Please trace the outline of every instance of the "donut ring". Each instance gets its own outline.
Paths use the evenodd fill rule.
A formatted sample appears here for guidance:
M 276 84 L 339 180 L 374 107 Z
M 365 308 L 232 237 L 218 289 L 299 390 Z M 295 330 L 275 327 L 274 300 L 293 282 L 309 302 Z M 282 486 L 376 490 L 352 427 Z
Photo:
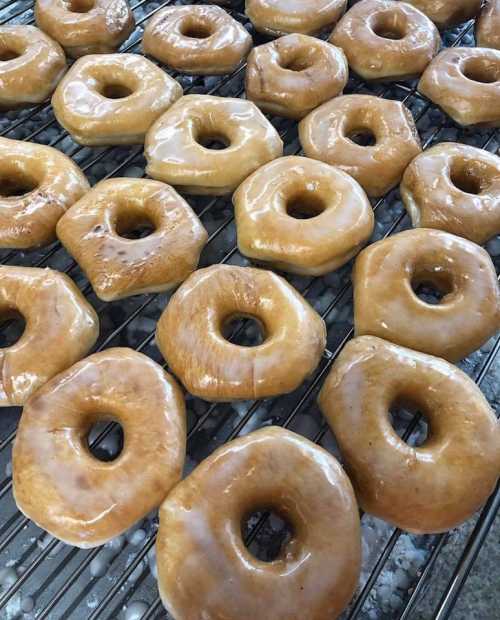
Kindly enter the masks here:
M 68 251 L 77 261 L 87 276 L 98 297 L 106 302 L 134 295 L 168 290 L 182 281 L 196 268 L 201 251 L 207 240 L 207 234 L 199 219 L 188 204 L 170 186 L 148 179 L 113 178 L 99 183 L 83 198 L 74 205 L 59 222 L 57 229 L 58 236 Z M 154 231 L 146 237 L 137 239 L 124 238 L 124 234 L 145 224 L 154 225 Z
M 219 448 L 172 491 L 160 508 L 160 523 L 156 547 L 160 596 L 167 610 L 176 618 L 197 618 L 202 608 L 204 620 L 302 619 L 307 609 L 307 620 L 320 620 L 337 617 L 350 601 L 359 579 L 361 549 L 358 511 L 350 482 L 335 458 L 308 440 L 277 426 L 256 431 Z M 249 514 L 272 506 L 293 525 L 294 534 L 276 560 L 267 563 L 257 560 L 245 546 L 242 538 L 241 523 Z M 225 498 L 222 509 L 216 499 L 221 497 Z
M 305 275 L 322 275 L 338 268 L 352 258 L 368 240 L 373 232 L 374 220 L 372 208 L 364 192 L 356 181 L 340 170 L 318 161 L 300 157 L 291 156 L 278 159 L 263 166 L 246 179 L 233 196 L 239 249 L 241 253 L 259 261 L 268 261 L 277 269 Z M 301 210 L 312 217 L 308 219 L 296 219 L 295 215 L 302 215 Z
M 492 48 L 500 50 L 500 0 L 486 0 L 480 14 L 476 20 L 475 25 L 475 33 L 476 43 L 479 47 Z
M 418 86 L 418 91 L 439 106 L 457 123 L 462 126 L 475 125 L 480 125 L 488 127 L 500 127 L 500 51 L 486 48 L 449 48 L 439 53 L 437 57 L 432 61 L 420 79 Z
M 421 11 L 426 15 L 441 29 L 446 29 L 463 23 L 472 19 L 479 13 L 481 6 L 481 0 L 441 0 L 437 3 L 436 0 L 405 0 L 407 3 L 412 5 Z
M 61 82 L 53 95 L 52 103 L 57 120 L 71 135 L 74 140 L 82 145 L 91 146 L 131 144 L 139 144 L 144 142 L 145 134 L 156 119 L 182 95 L 182 88 L 179 83 L 146 58 L 136 54 L 128 54 L 90 55 L 76 61 Z
M 391 0 L 363 0 L 353 6 L 340 20 L 330 37 L 330 42 L 344 50 L 350 67 L 365 80 L 406 80 L 420 75 L 439 50 L 441 43 L 439 32 L 431 20 L 418 10 L 403 2 L 395 2 Z
M 357 498 L 363 510 L 408 531 L 421 534 L 443 532 L 459 525 L 473 515 L 493 491 L 500 472 L 500 428 L 494 414 L 480 390 L 465 373 L 443 360 L 398 346 L 377 338 L 366 336 L 350 341 L 341 352 L 324 384 L 319 397 L 319 404 L 337 439 L 346 469 L 355 489 Z M 391 406 L 402 402 L 411 404 L 429 419 L 430 431 L 426 441 L 419 447 L 412 447 L 397 435 L 391 425 L 389 414 Z
M 485 150 L 459 143 L 440 143 L 419 155 L 406 169 L 400 188 L 401 197 L 410 216 L 414 227 L 437 228 L 466 238 L 482 245 L 492 237 L 500 233 L 500 158 Z
M 342 93 L 348 79 L 348 68 L 346 59 L 342 51 L 326 42 L 302 34 L 290 34 L 253 49 L 248 58 L 245 86 L 247 99 L 254 101 L 263 111 L 293 119 L 301 119 L 313 109 L 328 100 Z
M 169 366 L 191 394 L 209 401 L 225 401 L 259 399 L 286 393 L 296 389 L 318 364 L 326 343 L 325 323 L 306 301 L 281 277 L 269 271 L 243 267 L 217 265 L 196 271 L 175 292 L 159 320 L 156 335 L 158 346 Z M 222 334 L 223 326 L 236 317 L 248 317 L 256 319 L 262 326 L 265 339 L 263 343 L 254 347 L 238 346 L 227 341 Z
M 222 195 L 232 192 L 246 177 L 263 164 L 282 155 L 283 151 L 283 142 L 274 128 L 253 103 L 241 99 L 203 95 L 189 95 L 183 97 L 155 122 L 147 134 L 145 143 L 146 171 L 149 176 L 181 188 L 185 193 Z M 217 140 L 226 147 L 219 150 L 203 146 L 213 140 Z
M 252 46 L 252 38 L 244 27 L 223 9 L 217 6 L 188 5 L 168 7 L 156 13 L 148 23 L 144 32 L 143 45 L 144 51 L 172 68 L 185 73 L 206 74 L 212 75 L 230 73 L 236 69 L 247 55 Z
M 29 396 L 55 375 L 86 355 L 97 340 L 99 328 L 98 316 L 69 277 L 55 270 L 23 267 L 0 266 L 0 314 L 3 320 L 20 316 L 25 319 L 26 327 L 20 339 L 11 346 L 0 349 L 0 364 L 2 371 L 0 382 L 0 406 L 24 405 Z
M 467 356 L 487 341 L 500 328 L 500 296 L 495 269 L 487 252 L 472 242 L 445 232 L 429 229 L 416 229 L 402 232 L 373 244 L 361 252 L 356 261 L 353 273 L 354 291 L 354 319 L 356 335 L 374 335 L 404 346 L 455 362 Z M 429 283 L 445 294 L 440 303 L 433 305 L 425 302 L 418 297 L 412 287 Z
M 399 183 L 406 167 L 413 158 L 421 152 L 420 139 L 411 113 L 401 102 L 382 99 L 371 95 L 344 95 L 324 104 L 309 114 L 299 125 L 299 138 L 304 151 L 307 156 L 338 167 L 352 176 L 359 182 L 369 196 L 377 197 L 382 196 Z M 376 141 L 373 146 L 362 146 L 351 140 L 356 134 L 372 133 Z
M 13 450 L 13 487 L 15 500 L 19 509 L 39 526 L 68 544 L 83 548 L 99 546 L 125 531 L 159 505 L 173 486 L 180 480 L 184 461 L 186 436 L 185 410 L 182 392 L 172 377 L 151 359 L 128 348 L 113 348 L 92 355 L 76 364 L 47 383 L 29 400 L 23 411 Z M 119 422 L 123 427 L 125 439 L 123 451 L 114 461 L 104 462 L 93 456 L 87 444 L 87 434 L 95 423 L 110 419 Z

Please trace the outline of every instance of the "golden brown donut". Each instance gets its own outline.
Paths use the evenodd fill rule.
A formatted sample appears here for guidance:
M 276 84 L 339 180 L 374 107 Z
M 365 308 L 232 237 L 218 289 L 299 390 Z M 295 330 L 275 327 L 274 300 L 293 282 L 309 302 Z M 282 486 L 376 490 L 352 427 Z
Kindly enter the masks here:
M 173 188 L 160 182 L 147 179 L 113 178 L 99 183 L 70 209 L 59 222 L 57 229 L 58 236 L 68 251 L 77 261 L 87 276 L 98 297 L 106 302 L 137 294 L 165 291 L 175 286 L 182 281 L 196 268 L 201 251 L 207 240 L 207 234 L 199 219 L 188 204 Z M 142 238 L 126 238 L 127 233 L 146 227 L 153 227 L 151 234 Z
M 398 184 L 407 165 L 421 151 L 420 140 L 411 112 L 400 102 L 388 100 L 369 95 L 344 95 L 324 104 L 312 112 L 299 123 L 300 142 L 307 156 L 337 166 L 355 178 L 370 196 L 378 197 L 383 195 Z M 372 135 L 376 143 L 372 146 L 363 146 L 350 139 L 365 134 Z
M 181 188 L 185 192 L 193 194 L 213 194 L 218 195 L 230 193 L 250 174 L 260 166 L 283 154 L 283 143 L 276 130 L 252 102 L 241 99 L 203 95 L 189 95 L 183 97 L 155 122 L 146 136 L 145 155 L 147 162 L 147 175 Z M 219 150 L 209 147 L 215 139 L 225 148 Z
M 343 51 L 328 43 L 306 35 L 290 34 L 253 49 L 248 58 L 245 86 L 247 99 L 254 101 L 261 109 L 269 113 L 299 120 L 322 103 L 342 93 L 348 79 L 348 66 Z
M 76 61 L 59 85 L 52 98 L 52 103 L 57 120 L 71 135 L 74 140 L 81 144 L 91 146 L 129 144 L 138 144 L 143 142 L 147 131 L 156 119 L 182 95 L 181 85 L 153 63 L 139 54 L 89 55 Z
M 421 228 L 402 232 L 373 244 L 361 252 L 356 261 L 353 273 L 354 291 L 354 319 L 356 335 L 374 335 L 398 344 L 452 361 L 458 361 L 477 349 L 496 333 L 500 326 L 500 296 L 495 269 L 487 252 L 472 242 L 442 231 Z M 444 295 L 438 304 L 430 304 L 419 298 L 415 292 L 420 284 L 430 284 Z
M 464 47 L 444 49 L 429 65 L 419 81 L 418 90 L 441 108 L 457 123 L 463 126 L 476 125 L 491 127 L 500 127 L 500 51 L 486 48 L 470 48 Z
M 486 0 L 480 14 L 476 20 L 475 25 L 475 32 L 476 44 L 481 47 L 492 48 L 500 50 L 500 0 Z
M 446 29 L 460 24 L 474 18 L 479 12 L 481 5 L 481 0 L 406 0 L 407 3 L 412 5 L 417 8 L 430 18 L 440 29 Z
M 169 66 L 184 73 L 207 74 L 220 74 L 231 73 L 245 58 L 252 46 L 252 38 L 244 27 L 223 9 L 217 6 L 185 5 L 167 7 L 156 13 L 149 21 L 144 32 L 143 45 L 144 51 Z
M 20 316 L 25 320 L 25 329 L 19 340 L 10 346 L 0 349 L 0 364 L 2 371 L 0 382 L 0 406 L 24 405 L 29 396 L 55 375 L 86 355 L 97 340 L 99 329 L 98 316 L 69 277 L 55 270 L 26 267 L 0 266 L 0 316 L 3 321 Z
M 437 228 L 466 238 L 481 245 L 500 232 L 500 157 L 485 150 L 458 143 L 441 143 L 423 152 L 415 158 L 405 171 L 400 188 L 401 195 L 414 227 Z
M 37 25 L 62 45 L 68 55 L 73 58 L 91 54 L 109 53 L 114 51 L 126 40 L 133 30 L 135 25 L 133 14 L 126 0 L 36 0 L 35 7 L 35 16 Z
M 318 364 L 326 343 L 325 323 L 301 295 L 281 277 L 269 271 L 245 267 L 215 265 L 195 272 L 183 283 L 170 300 L 158 323 L 156 337 L 158 346 L 169 366 L 191 394 L 209 401 L 228 401 L 264 398 L 290 392 L 299 386 Z M 223 335 L 222 329 L 236 317 L 251 317 L 260 324 L 264 337 L 262 344 L 251 348 L 230 343 Z
M 350 600 L 357 585 L 360 569 L 360 532 L 358 511 L 350 482 L 335 458 L 308 440 L 277 426 L 256 431 L 219 448 L 171 492 L 161 507 L 156 551 L 160 597 L 172 617 L 185 620 L 256 620 L 321 620 L 337 618 Z M 263 508 L 274 509 L 293 526 L 293 536 L 275 561 L 265 563 L 255 558 L 245 546 L 242 536 L 242 520 Z
M 290 156 L 275 160 L 260 168 L 242 183 L 233 196 L 239 249 L 243 254 L 259 261 L 268 262 L 280 270 L 307 275 L 321 275 L 338 268 L 352 258 L 369 239 L 373 231 L 374 222 L 373 211 L 364 191 L 354 179 L 338 169 L 318 161 L 301 157 Z
M 90 356 L 55 377 L 41 388 L 25 405 L 13 449 L 13 488 L 15 500 L 20 511 L 42 528 L 67 543 L 83 548 L 99 546 L 125 531 L 159 505 L 173 486 L 180 480 L 184 462 L 186 437 L 185 408 L 182 392 L 172 377 L 151 359 L 128 348 L 112 348 Z M 121 424 L 124 434 L 124 449 L 114 461 L 101 461 L 90 452 L 87 435 L 94 424 L 110 419 Z

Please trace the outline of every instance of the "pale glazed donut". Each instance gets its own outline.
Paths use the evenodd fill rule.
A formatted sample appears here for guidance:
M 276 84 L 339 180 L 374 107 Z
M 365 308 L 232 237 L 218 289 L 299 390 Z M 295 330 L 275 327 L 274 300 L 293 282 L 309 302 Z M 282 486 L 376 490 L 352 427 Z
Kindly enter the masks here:
M 406 0 L 407 3 L 412 5 L 417 8 L 429 17 L 440 29 L 445 29 L 458 25 L 471 19 L 477 15 L 481 6 L 481 0 Z
M 217 6 L 185 5 L 167 7 L 156 13 L 148 23 L 144 32 L 143 45 L 144 51 L 169 66 L 184 73 L 207 74 L 220 74 L 231 73 L 245 58 L 252 46 L 252 38 L 244 27 L 223 9 Z
M 283 143 L 276 130 L 252 102 L 241 99 L 203 95 L 189 95 L 183 97 L 155 122 L 146 136 L 145 155 L 147 162 L 147 175 L 182 188 L 186 193 L 222 195 L 232 192 L 246 177 L 263 164 L 282 155 Z M 228 146 L 220 150 L 206 148 L 203 144 L 215 139 Z
M 43 102 L 48 99 L 67 69 L 65 55 L 60 45 L 36 27 L 28 25 L 2 25 L 0 29 L 0 109 L 12 109 L 31 105 Z
M 482 245 L 495 235 L 500 234 L 500 157 L 485 150 L 459 143 L 440 143 L 415 158 L 405 171 L 400 188 L 401 195 L 414 227 L 437 228 L 466 238 Z
M 441 108 L 457 123 L 463 126 L 474 125 L 479 125 L 491 127 L 500 127 L 500 51 L 486 48 L 450 48 L 442 51 L 429 65 L 419 81 L 418 90 Z
M 372 234 L 374 223 L 373 211 L 364 191 L 354 179 L 338 169 L 318 161 L 300 157 L 290 156 L 274 160 L 259 169 L 243 182 L 233 196 L 239 249 L 243 254 L 259 261 L 270 262 L 276 269 L 307 275 L 322 275 L 340 267 L 353 257 L 368 240 Z M 309 219 L 296 219 L 304 214 L 309 215 Z
M 355 178 L 370 196 L 378 197 L 383 195 L 398 184 L 407 165 L 421 150 L 419 136 L 411 113 L 401 102 L 388 100 L 369 95 L 344 95 L 324 104 L 309 114 L 299 125 L 299 133 L 300 141 L 306 155 L 338 167 Z M 349 136 L 370 131 L 374 136 L 376 141 L 373 146 L 362 146 L 352 141 Z
M 228 401 L 264 398 L 289 392 L 297 388 L 319 363 L 326 341 L 325 323 L 301 295 L 281 277 L 269 271 L 245 267 L 216 265 L 194 272 L 175 292 L 158 322 L 156 336 L 158 346 L 169 366 L 191 394 L 209 401 Z M 247 347 L 232 344 L 221 334 L 224 327 L 233 317 L 253 317 L 262 327 L 264 341 L 259 346 Z
M 128 37 L 134 29 L 135 21 L 132 13 L 126 0 L 36 0 L 35 7 L 35 16 L 37 25 L 62 45 L 68 55 L 74 59 L 88 54 L 109 53 L 117 49 Z
M 89 55 L 76 61 L 58 86 L 52 98 L 52 103 L 57 120 L 71 135 L 74 140 L 81 144 L 90 146 L 129 144 L 138 144 L 144 141 L 145 134 L 156 119 L 182 95 L 182 86 L 148 59 L 136 54 L 110 54 L 108 55 Z
M 475 36 L 477 45 L 481 47 L 492 48 L 500 50 L 500 0 L 487 0 L 482 9 L 480 14 L 476 20 L 475 25 Z
M 54 241 L 57 221 L 69 207 L 90 189 L 86 178 L 78 166 L 68 157 L 58 150 L 48 146 L 0 137 L 0 248 L 10 248 L 25 249 L 42 246 Z
M 40 527 L 67 543 L 83 548 L 99 546 L 119 535 L 158 506 L 181 477 L 185 454 L 186 430 L 184 398 L 176 382 L 157 364 L 146 356 L 127 348 L 112 348 L 90 356 L 55 377 L 41 388 L 25 405 L 13 449 L 13 492 L 18 508 Z M 120 422 L 124 433 L 124 449 L 114 461 L 106 462 L 94 457 L 89 449 L 87 435 L 93 425 L 106 420 Z
M 358 510 L 350 482 L 336 459 L 320 447 L 294 433 L 275 427 L 256 431 L 221 447 L 205 460 L 170 493 L 160 509 L 156 554 L 158 566 L 158 583 L 161 599 L 172 617 L 184 620 L 256 620 L 321 620 L 337 618 L 351 599 L 359 579 L 361 548 Z M 293 536 L 275 561 L 265 562 L 256 559 L 245 546 L 242 536 L 242 520 L 262 508 L 274 509 L 293 526 Z
M 500 296 L 495 269 L 487 252 L 475 243 L 442 231 L 421 228 L 402 232 L 373 244 L 361 252 L 356 261 L 353 273 L 354 291 L 354 320 L 356 335 L 373 335 L 410 348 L 441 357 L 453 362 L 462 359 L 477 349 L 496 333 L 500 326 Z M 413 287 L 430 283 L 444 294 L 439 304 L 429 304 L 418 297 Z
M 207 232 L 191 208 L 173 188 L 160 182 L 147 179 L 113 178 L 99 183 L 70 209 L 59 222 L 57 229 L 58 236 L 68 251 L 77 261 L 87 276 L 98 297 L 106 302 L 137 294 L 165 291 L 181 282 L 196 268 L 201 251 L 207 239 Z M 123 237 L 129 232 L 150 223 L 155 230 L 145 238 L 133 239 Z
M 11 346 L 0 349 L 0 364 L 2 371 L 0 382 L 0 406 L 24 405 L 29 396 L 55 375 L 86 355 L 96 341 L 99 329 L 98 317 L 71 279 L 64 274 L 53 270 L 26 267 L 0 266 L 0 317 L 4 320 L 21 315 L 25 320 L 25 329 L 19 340 Z
M 343 51 L 328 43 L 306 35 L 290 34 L 253 49 L 248 58 L 245 86 L 247 99 L 254 101 L 264 112 L 295 119 L 301 119 L 313 109 L 328 100 L 342 93 L 348 79 L 348 66 Z
M 408 4 L 391 0 L 363 0 L 354 5 L 339 22 L 330 37 L 330 42 L 344 50 L 350 67 L 365 80 L 400 80 L 410 79 L 420 75 L 439 50 L 441 43 L 439 32 L 431 20 L 418 10 Z

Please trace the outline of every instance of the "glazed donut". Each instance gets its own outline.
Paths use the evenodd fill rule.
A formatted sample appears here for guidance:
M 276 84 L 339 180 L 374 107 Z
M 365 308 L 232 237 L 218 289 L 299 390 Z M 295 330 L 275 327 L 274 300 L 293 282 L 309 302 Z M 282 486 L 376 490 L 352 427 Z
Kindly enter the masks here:
M 412 5 L 421 11 L 426 15 L 441 29 L 446 29 L 460 24 L 474 18 L 480 10 L 482 0 L 406 0 L 407 3 Z
M 291 156 L 278 159 L 263 166 L 246 179 L 233 196 L 239 249 L 241 253 L 256 260 L 268 262 L 277 269 L 305 275 L 322 275 L 340 267 L 353 257 L 368 240 L 373 232 L 374 220 L 372 208 L 363 190 L 353 178 L 338 169 L 318 161 L 300 157 Z
M 12 109 L 28 106 L 46 101 L 50 96 L 67 69 L 65 56 L 61 46 L 36 27 L 28 25 L 2 25 L 0 29 L 0 109 Z
M 374 335 L 398 344 L 455 362 L 465 357 L 477 349 L 496 333 L 500 326 L 500 296 L 495 269 L 487 252 L 472 242 L 441 231 L 421 228 L 402 232 L 373 244 L 361 252 L 356 261 L 353 273 L 354 291 L 354 319 L 356 335 Z M 415 292 L 421 284 L 430 284 L 444 295 L 438 304 L 428 303 L 419 298 Z
M 281 277 L 269 271 L 245 267 L 216 265 L 194 272 L 175 292 L 158 322 L 156 337 L 158 346 L 169 366 L 191 394 L 209 401 L 225 401 L 259 399 L 286 393 L 296 389 L 318 364 L 326 343 L 326 331 L 324 322 L 308 303 Z M 226 341 L 222 329 L 236 317 L 251 317 L 260 324 L 264 337 L 262 344 L 252 347 L 239 346 Z
M 143 45 L 144 51 L 172 68 L 185 73 L 206 74 L 221 74 L 230 73 L 235 70 L 247 55 L 252 46 L 252 38 L 244 27 L 223 9 L 217 6 L 186 5 L 184 6 L 170 6 L 156 13 L 148 23 L 144 32 Z
M 116 50 L 128 37 L 135 28 L 135 20 L 126 0 L 36 0 L 35 7 L 35 16 L 37 25 L 62 45 L 68 55 L 73 58 L 91 54 L 110 53 Z
M 46 245 L 54 241 L 57 221 L 69 207 L 89 190 L 87 179 L 77 165 L 68 157 L 56 149 L 51 147 L 22 141 L 0 138 L 0 248 L 27 249 Z
M 182 88 L 179 83 L 149 60 L 138 54 L 89 55 L 76 61 L 61 82 L 53 95 L 52 102 L 55 115 L 59 123 L 69 132 L 74 140 L 82 145 L 91 146 L 130 144 L 138 144 L 144 141 L 145 134 L 154 121 L 182 95 Z
M 164 291 L 173 287 L 182 281 L 196 268 L 201 251 L 207 240 L 207 234 L 199 219 L 188 204 L 171 187 L 160 182 L 147 179 L 113 178 L 99 183 L 70 209 L 59 222 L 57 229 L 58 236 L 68 251 L 77 261 L 87 276 L 97 296 L 104 301 L 111 301 L 132 295 Z M 153 227 L 152 233 L 143 238 L 126 238 L 127 233 L 148 225 Z
M 162 601 L 173 618 L 197 619 L 202 609 L 204 620 L 274 620 L 303 620 L 305 611 L 307 620 L 323 620 L 337 617 L 350 601 L 359 580 L 361 548 L 358 511 L 350 482 L 335 458 L 308 440 L 277 426 L 256 431 L 219 448 L 172 491 L 160 508 L 160 521 L 156 549 L 159 591 Z M 293 526 L 293 538 L 284 547 L 276 560 L 266 563 L 255 558 L 245 546 L 242 536 L 242 520 L 264 507 L 274 509 Z
M 378 197 L 383 195 L 398 184 L 407 165 L 421 151 L 420 140 L 411 113 L 402 103 L 369 95 L 344 95 L 324 104 L 309 114 L 299 125 L 299 135 L 301 144 L 307 156 L 337 166 L 355 178 L 365 190 L 369 196 Z M 358 135 L 372 135 L 376 143 L 372 146 L 363 146 L 353 141 Z
M 500 127 L 500 51 L 486 48 L 449 48 L 439 53 L 437 57 L 432 61 L 420 79 L 418 86 L 418 91 L 439 106 L 457 123 L 463 126 L 474 125 L 480 125 L 490 127 Z
M 409 166 L 404 174 L 400 189 L 402 199 L 415 227 L 436 228 L 464 237 L 482 245 L 492 237 L 500 233 L 500 157 L 482 149 L 458 143 L 441 143 L 421 153 Z
M 19 510 L 38 525 L 63 542 L 83 548 L 99 546 L 119 535 L 159 505 L 173 486 L 180 480 L 184 461 L 186 437 L 185 407 L 182 392 L 174 380 L 157 364 L 146 356 L 127 348 L 113 348 L 92 355 L 63 372 L 43 386 L 25 405 L 13 449 L 13 492 Z M 114 461 L 104 462 L 93 456 L 89 449 L 87 436 L 92 426 L 107 419 L 121 423 L 125 437 L 123 450 Z
M 55 270 L 26 267 L 0 266 L 0 314 L 2 321 L 20 317 L 24 318 L 26 325 L 23 333 L 19 340 L 10 346 L 0 349 L 0 364 L 2 371 L 0 382 L 0 406 L 24 405 L 29 396 L 55 375 L 86 355 L 97 340 L 99 328 L 98 316 L 69 277 Z
M 282 155 L 283 143 L 276 130 L 252 102 L 241 99 L 203 95 L 189 95 L 183 97 L 155 122 L 147 134 L 145 143 L 146 171 L 149 176 L 182 188 L 186 193 L 223 195 L 232 192 L 246 177 L 263 164 Z M 219 151 L 210 145 L 215 140 L 223 146 Z
M 500 0 L 487 0 L 482 9 L 480 14 L 476 20 L 475 25 L 475 36 L 477 45 L 481 47 L 492 48 L 500 50 Z
M 326 42 L 302 34 L 290 34 L 253 49 L 248 58 L 245 85 L 247 98 L 253 101 L 265 112 L 294 119 L 301 119 L 313 109 L 328 100 L 342 93 L 348 79 L 348 67 L 346 59 L 342 51 Z
M 350 67 L 365 80 L 406 80 L 420 75 L 439 50 L 441 43 L 439 32 L 431 20 L 418 10 L 406 3 L 389 0 L 363 0 L 354 5 L 343 17 L 336 26 L 329 40 L 345 52 Z

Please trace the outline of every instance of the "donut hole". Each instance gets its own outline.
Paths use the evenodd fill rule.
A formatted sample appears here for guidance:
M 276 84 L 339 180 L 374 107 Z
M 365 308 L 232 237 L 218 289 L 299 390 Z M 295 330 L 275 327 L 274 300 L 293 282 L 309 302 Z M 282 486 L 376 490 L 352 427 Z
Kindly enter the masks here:
M 390 408 L 388 414 L 389 421 L 395 433 L 411 447 L 419 447 L 424 445 L 429 438 L 430 433 L 428 420 L 425 415 L 425 412 L 417 403 L 407 399 L 397 399 Z
M 71 12 L 76 13 L 86 13 L 90 11 L 94 8 L 95 4 L 95 0 L 70 0 L 68 8 Z
M 26 327 L 26 322 L 21 313 L 14 309 L 10 309 L 0 313 L 0 348 L 4 348 L 11 347 L 21 339 Z
M 37 188 L 38 184 L 35 179 L 20 171 L 16 170 L 9 171 L 11 172 L 0 176 L 0 197 L 8 198 L 11 197 L 20 197 L 28 194 Z
M 230 139 L 225 135 L 220 133 L 205 131 L 200 131 L 196 136 L 196 142 L 205 148 L 211 150 L 223 150 L 229 147 L 231 143 Z
M 6 62 L 17 58 L 21 56 L 22 54 L 12 49 L 4 47 L 5 48 L 0 48 L 0 61 Z
M 454 186 L 463 192 L 474 195 L 480 194 L 483 189 L 483 182 L 473 169 L 462 166 L 452 168 L 450 175 L 450 179 Z
M 116 234 L 123 238 L 131 240 L 136 240 L 148 237 L 156 231 L 156 224 L 148 215 L 142 211 L 136 211 L 132 209 L 125 209 L 117 213 L 114 225 Z
M 433 268 L 428 268 L 424 267 L 416 270 L 413 275 L 411 282 L 412 289 L 416 296 L 422 301 L 429 305 L 438 305 L 445 302 L 445 298 L 454 291 L 454 287 L 453 280 L 450 274 L 446 272 L 439 267 Z
M 382 12 L 375 14 L 372 19 L 371 28 L 374 33 L 381 38 L 393 40 L 402 40 L 406 35 L 408 26 L 406 16 L 398 11 L 394 10 L 395 11 Z
M 206 23 L 192 19 L 191 19 L 184 22 L 181 26 L 180 31 L 183 36 L 188 38 L 197 39 L 204 39 L 208 38 L 212 35 L 214 31 L 212 26 Z
M 133 90 L 124 84 L 120 83 L 107 83 L 102 85 L 99 91 L 102 96 L 109 99 L 122 99 L 128 97 L 133 94 Z
M 476 82 L 488 84 L 500 81 L 500 63 L 494 63 L 485 58 L 474 57 L 467 60 L 462 67 L 462 72 L 465 77 L 470 80 Z
M 240 346 L 248 347 L 259 346 L 265 341 L 266 337 L 265 329 L 263 323 L 256 317 L 248 315 L 232 315 L 223 321 L 221 332 L 224 338 L 231 343 Z
M 116 460 L 122 452 L 124 445 L 124 432 L 123 428 L 119 422 L 100 419 L 91 425 L 86 434 L 85 439 L 85 446 L 93 457 L 102 462 L 110 462 Z
M 271 508 L 255 511 L 245 516 L 241 524 L 241 536 L 249 552 L 258 560 L 264 562 L 272 562 L 284 558 L 289 544 L 294 537 L 294 531 L 293 527 L 286 517 Z
M 300 72 L 312 67 L 310 59 L 304 57 L 298 56 L 292 56 L 294 57 L 280 59 L 279 63 L 282 68 L 289 71 L 296 72 Z
M 291 217 L 295 219 L 311 219 L 318 216 L 326 209 L 326 205 L 324 201 L 317 193 L 309 191 L 303 191 L 290 197 L 286 203 L 286 213 Z

